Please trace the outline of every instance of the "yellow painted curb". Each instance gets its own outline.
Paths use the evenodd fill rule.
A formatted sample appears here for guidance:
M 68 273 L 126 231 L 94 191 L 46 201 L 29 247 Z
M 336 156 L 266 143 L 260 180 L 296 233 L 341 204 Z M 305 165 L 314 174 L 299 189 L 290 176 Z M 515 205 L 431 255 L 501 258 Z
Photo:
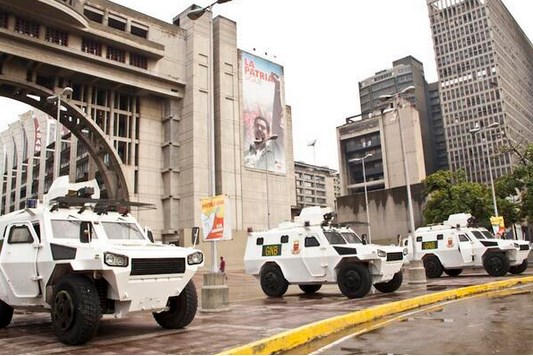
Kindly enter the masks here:
M 333 334 L 347 328 L 386 316 L 417 308 L 423 306 L 447 300 L 456 299 L 471 295 L 512 287 L 521 284 L 533 283 L 533 276 L 528 277 L 511 279 L 480 285 L 472 286 L 420 296 L 400 301 L 389 303 L 320 321 L 309 324 L 260 340 L 235 348 L 223 351 L 218 355 L 249 355 L 272 354 L 295 348 L 313 340 Z

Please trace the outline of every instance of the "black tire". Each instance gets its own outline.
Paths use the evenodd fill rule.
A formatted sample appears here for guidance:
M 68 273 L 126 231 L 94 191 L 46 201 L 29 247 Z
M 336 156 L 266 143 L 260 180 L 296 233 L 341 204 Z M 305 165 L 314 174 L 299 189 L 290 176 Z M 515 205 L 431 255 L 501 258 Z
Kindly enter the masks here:
M 390 293 L 395 291 L 401 287 L 403 280 L 403 273 L 400 271 L 396 273 L 395 274 L 391 280 L 387 282 L 378 283 L 374 284 L 374 287 L 379 291 L 383 293 Z
M 89 278 L 81 275 L 69 275 L 60 280 L 54 287 L 53 298 L 51 309 L 52 324 L 55 332 L 60 341 L 69 345 L 80 345 L 85 343 L 91 339 L 96 333 L 102 316 L 99 296 L 96 287 Z
M 0 301 L 0 329 L 3 328 L 7 327 L 11 322 L 13 314 L 13 308 L 1 300 Z
M 160 326 L 166 329 L 178 329 L 183 328 L 192 322 L 197 312 L 198 300 L 196 289 L 192 280 L 190 280 L 184 289 L 178 296 L 170 297 L 167 303 L 168 310 L 157 313 L 153 313 L 154 318 Z
M 449 276 L 454 277 L 458 276 L 462 273 L 463 269 L 445 269 L 444 272 L 445 273 Z
M 320 284 L 300 284 L 299 287 L 305 294 L 313 294 L 317 292 L 323 286 Z
M 444 271 L 444 269 L 438 257 L 433 255 L 429 255 L 431 256 L 426 256 L 423 260 L 426 276 L 428 278 L 439 278 L 442 274 Z
M 509 272 L 513 274 L 520 274 L 524 272 L 527 269 L 528 265 L 528 260 L 527 258 L 523 260 L 522 264 L 510 267 Z
M 260 281 L 261 287 L 263 291 L 267 296 L 274 297 L 280 297 L 286 293 L 289 284 L 284 277 L 282 272 L 278 266 L 269 264 L 264 266 L 261 270 L 260 275 Z
M 361 298 L 368 294 L 372 285 L 372 277 L 369 270 L 366 266 L 361 264 L 352 263 L 341 267 L 338 272 L 337 281 L 339 288 L 344 295 L 349 298 Z
M 509 260 L 505 254 L 501 253 L 489 253 L 484 259 L 483 264 L 485 269 L 489 275 L 498 277 L 506 275 L 510 269 L 510 265 Z

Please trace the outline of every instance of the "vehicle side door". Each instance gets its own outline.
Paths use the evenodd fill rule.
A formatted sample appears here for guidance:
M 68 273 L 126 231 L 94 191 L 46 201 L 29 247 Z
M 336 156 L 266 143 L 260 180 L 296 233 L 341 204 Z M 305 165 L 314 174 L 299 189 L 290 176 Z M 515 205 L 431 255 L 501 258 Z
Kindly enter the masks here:
M 40 246 L 38 236 L 33 226 L 29 223 L 17 223 L 8 225 L 5 231 L 4 236 L 3 252 L 0 258 L 0 268 L 15 296 L 19 298 L 30 298 L 38 296 L 40 293 L 39 280 L 37 266 L 37 256 Z
M 471 264 L 474 260 L 474 253 L 472 241 L 470 239 L 465 233 L 458 233 L 458 237 L 459 249 L 460 250 L 463 261 L 466 264 Z
M 322 239 L 318 233 L 312 232 L 307 232 L 302 235 L 303 244 L 301 256 L 302 256 L 303 263 L 309 273 L 313 277 L 322 277 L 326 275 L 327 269 L 327 265 L 325 255 L 327 249 L 326 242 Z

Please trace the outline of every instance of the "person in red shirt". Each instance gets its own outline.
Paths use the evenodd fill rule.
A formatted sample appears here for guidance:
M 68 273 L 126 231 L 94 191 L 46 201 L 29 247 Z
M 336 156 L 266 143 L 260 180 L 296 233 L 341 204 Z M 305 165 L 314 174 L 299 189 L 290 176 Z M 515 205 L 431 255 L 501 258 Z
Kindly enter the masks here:
M 220 257 L 220 261 L 219 272 L 221 273 L 225 273 L 225 266 L 226 262 L 223 257 L 223 256 Z

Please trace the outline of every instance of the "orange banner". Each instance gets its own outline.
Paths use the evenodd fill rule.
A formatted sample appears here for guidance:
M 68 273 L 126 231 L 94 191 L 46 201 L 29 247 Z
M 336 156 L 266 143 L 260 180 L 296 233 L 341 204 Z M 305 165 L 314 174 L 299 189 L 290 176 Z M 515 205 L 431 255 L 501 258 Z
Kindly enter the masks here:
M 232 240 L 231 231 L 231 225 L 229 217 L 229 200 L 227 196 L 222 195 L 201 199 L 201 220 L 202 224 L 203 240 L 205 241 Z

